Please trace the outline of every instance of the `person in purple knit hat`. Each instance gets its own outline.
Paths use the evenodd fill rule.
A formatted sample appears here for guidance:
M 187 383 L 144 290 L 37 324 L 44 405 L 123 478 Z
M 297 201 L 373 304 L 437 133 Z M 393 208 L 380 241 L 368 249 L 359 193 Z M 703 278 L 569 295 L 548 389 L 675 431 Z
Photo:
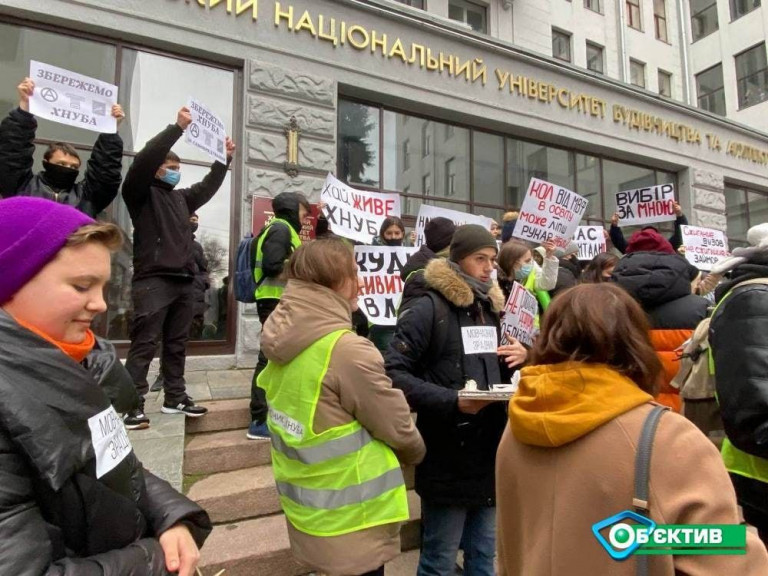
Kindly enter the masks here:
M 108 574 L 142 576 L 193 575 L 199 556 L 199 550 L 212 528 L 207 513 L 158 477 L 142 468 L 118 412 L 133 410 L 139 401 L 131 380 L 110 343 L 95 336 L 89 327 L 95 317 L 106 310 L 102 292 L 110 276 L 110 255 L 122 242 L 120 230 L 113 224 L 98 223 L 73 207 L 32 196 L 0 200 L 0 574 L 27 575 L 100 576 Z

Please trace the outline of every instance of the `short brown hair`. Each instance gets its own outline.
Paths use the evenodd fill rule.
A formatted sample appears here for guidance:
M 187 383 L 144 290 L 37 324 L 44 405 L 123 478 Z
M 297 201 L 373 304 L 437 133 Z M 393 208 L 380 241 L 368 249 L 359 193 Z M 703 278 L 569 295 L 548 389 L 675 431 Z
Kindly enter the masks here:
M 610 283 L 583 284 L 567 290 L 552 301 L 544 316 L 543 326 L 534 346 L 531 364 L 555 364 L 570 361 L 608 365 L 632 380 L 643 390 L 653 395 L 657 392 L 663 368 L 651 342 L 647 317 L 638 303 L 621 288 Z
M 80 227 L 68 237 L 65 247 L 74 247 L 83 245 L 89 243 L 98 243 L 104 246 L 111 252 L 119 250 L 123 242 L 122 233 L 117 225 L 110 223 L 99 222 Z
M 356 264 L 351 246 L 341 239 L 335 238 L 329 238 L 314 241 L 300 246 L 293 254 L 288 265 L 287 278 L 315 283 L 333 290 L 341 286 L 349 279 L 357 280 Z
M 178 155 L 172 151 L 168 151 L 165 158 L 164 162 L 169 162 L 180 163 L 180 159 Z
M 81 162 L 80 156 L 76 150 L 73 146 L 67 143 L 63 142 L 54 142 L 49 145 L 44 155 L 44 160 L 49 161 L 52 156 L 57 152 L 61 152 L 67 155 L 77 158 Z
M 503 244 L 497 259 L 497 263 L 506 276 L 514 279 L 514 274 L 513 267 L 516 262 L 526 254 L 526 252 L 531 251 L 528 245 L 522 242 L 514 240 L 511 240 Z

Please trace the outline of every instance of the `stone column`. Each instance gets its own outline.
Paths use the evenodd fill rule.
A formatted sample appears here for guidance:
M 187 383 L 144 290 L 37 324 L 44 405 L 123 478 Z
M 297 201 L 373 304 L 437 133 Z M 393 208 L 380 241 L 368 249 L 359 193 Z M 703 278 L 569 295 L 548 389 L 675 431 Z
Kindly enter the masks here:
M 724 179 L 723 175 L 699 169 L 690 169 L 693 205 L 689 218 L 691 225 L 716 229 L 727 232 L 727 219 L 725 214 L 726 208 Z
M 302 192 L 313 202 L 317 202 L 327 173 L 336 170 L 336 83 L 329 79 L 289 70 L 259 61 L 250 61 L 248 66 L 245 97 L 246 141 L 243 204 L 241 208 L 243 235 L 250 230 L 252 219 L 252 196 L 274 197 L 283 192 Z M 258 353 L 261 328 L 254 305 L 240 305 L 238 322 L 237 367 L 255 367 Z M 285 173 L 283 165 L 287 158 L 287 142 L 285 131 L 292 117 L 296 117 L 300 131 L 299 142 L 299 175 L 294 178 Z

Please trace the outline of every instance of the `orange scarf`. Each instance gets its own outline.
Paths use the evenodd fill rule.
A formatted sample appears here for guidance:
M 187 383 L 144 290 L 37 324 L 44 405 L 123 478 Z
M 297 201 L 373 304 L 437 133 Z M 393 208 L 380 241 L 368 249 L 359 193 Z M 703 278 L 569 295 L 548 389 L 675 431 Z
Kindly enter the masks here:
M 14 317 L 14 319 L 18 324 L 59 348 L 63 352 L 79 364 L 85 359 L 95 346 L 95 337 L 90 328 L 87 332 L 83 342 L 75 344 L 58 341 L 48 335 L 34 326 Z

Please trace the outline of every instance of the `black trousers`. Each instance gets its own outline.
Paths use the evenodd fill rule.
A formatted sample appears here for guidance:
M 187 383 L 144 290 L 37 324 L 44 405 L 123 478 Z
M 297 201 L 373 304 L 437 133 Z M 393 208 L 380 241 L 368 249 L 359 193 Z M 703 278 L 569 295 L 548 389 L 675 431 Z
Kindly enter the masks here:
M 152 277 L 132 282 L 133 319 L 130 331 L 131 343 L 125 367 L 131 375 L 139 395 L 143 397 L 148 391 L 147 373 L 158 346 L 162 342 L 161 361 L 166 404 L 176 404 L 186 398 L 184 375 L 186 355 L 186 346 L 194 313 L 195 294 L 192 282 L 179 279 L 160 277 Z
M 768 546 L 768 484 L 736 474 L 731 473 L 730 477 L 736 493 L 738 502 L 742 507 L 744 519 L 748 523 L 757 528 L 761 541 Z
M 251 399 L 250 406 L 251 420 L 261 423 L 266 421 L 268 410 L 265 391 L 256 385 L 256 380 L 267 364 L 267 359 L 264 355 L 260 346 L 258 360 L 252 380 Z M 275 309 L 279 303 L 279 299 L 262 299 L 257 301 L 257 309 L 259 320 L 262 325 L 262 337 L 263 335 L 263 326 L 270 315 Z

